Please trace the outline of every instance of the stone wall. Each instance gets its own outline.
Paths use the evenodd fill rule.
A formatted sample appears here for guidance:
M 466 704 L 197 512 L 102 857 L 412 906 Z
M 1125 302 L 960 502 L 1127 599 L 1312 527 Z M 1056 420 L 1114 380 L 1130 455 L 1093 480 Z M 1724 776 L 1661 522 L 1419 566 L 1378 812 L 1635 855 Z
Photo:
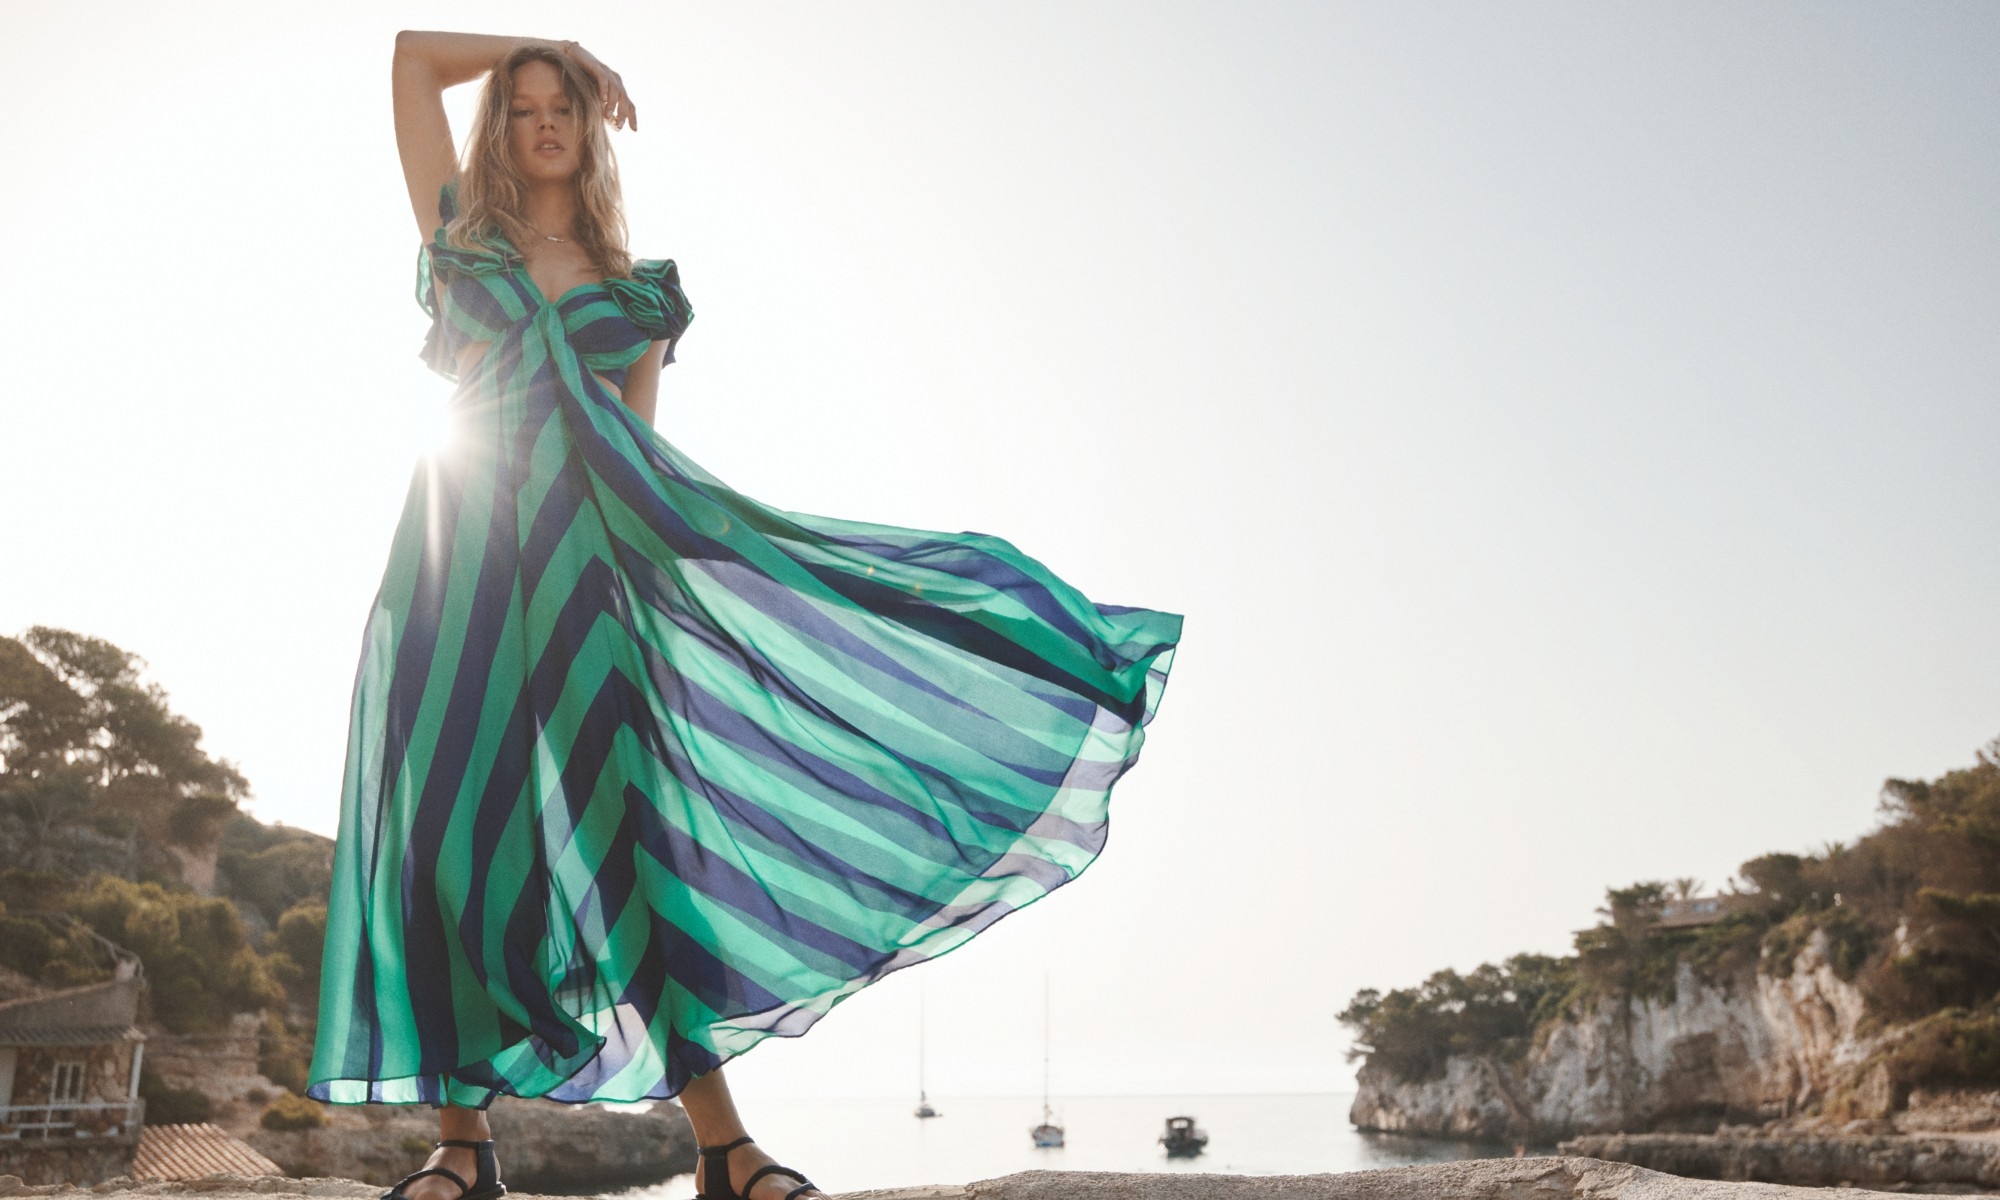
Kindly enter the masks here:
M 128 1175 L 138 1140 L 136 1123 L 130 1135 L 81 1143 L 58 1141 L 45 1144 L 34 1138 L 17 1141 L 0 1141 L 0 1176 L 18 1176 L 26 1183 L 39 1185 L 70 1183 L 88 1186 L 100 1181 Z

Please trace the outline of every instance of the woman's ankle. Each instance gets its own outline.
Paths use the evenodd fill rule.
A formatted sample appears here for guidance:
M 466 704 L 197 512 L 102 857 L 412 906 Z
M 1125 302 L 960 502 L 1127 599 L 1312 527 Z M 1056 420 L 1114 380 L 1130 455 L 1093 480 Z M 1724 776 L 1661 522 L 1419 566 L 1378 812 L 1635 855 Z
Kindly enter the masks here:
M 440 1140 L 457 1140 L 484 1141 L 492 1138 L 486 1110 L 444 1105 L 439 1111 Z

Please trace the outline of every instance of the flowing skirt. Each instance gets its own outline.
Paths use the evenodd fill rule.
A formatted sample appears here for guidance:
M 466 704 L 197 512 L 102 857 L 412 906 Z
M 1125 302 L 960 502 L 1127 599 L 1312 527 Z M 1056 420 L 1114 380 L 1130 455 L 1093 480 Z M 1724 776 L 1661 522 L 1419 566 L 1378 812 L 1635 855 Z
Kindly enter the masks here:
M 936 957 L 1079 875 L 1104 846 L 1111 786 L 1135 761 L 1166 681 L 1182 617 L 1095 603 L 1000 537 L 923 531 L 779 511 L 734 491 L 696 466 L 585 374 L 579 386 L 461 389 L 456 443 L 416 471 L 366 631 L 353 699 L 310 1096 L 333 1103 L 420 1102 L 483 1107 L 500 1093 L 573 1102 L 666 1097 L 768 1036 L 797 1036 L 843 999 L 889 972 Z

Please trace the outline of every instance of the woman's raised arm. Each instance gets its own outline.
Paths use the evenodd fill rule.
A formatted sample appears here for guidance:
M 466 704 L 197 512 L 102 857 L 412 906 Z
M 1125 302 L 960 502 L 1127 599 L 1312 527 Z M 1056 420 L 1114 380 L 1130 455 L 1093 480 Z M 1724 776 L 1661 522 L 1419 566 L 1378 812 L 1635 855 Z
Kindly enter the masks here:
M 397 33 L 392 68 L 392 90 L 395 130 L 401 163 L 420 237 L 427 239 L 442 223 L 438 206 L 439 190 L 457 172 L 456 153 L 442 99 L 445 88 L 478 79 L 526 39 L 478 34 L 403 30 Z
M 636 131 L 636 113 L 618 75 L 572 41 L 468 33 L 406 30 L 397 33 L 392 69 L 393 110 L 399 153 L 420 237 L 427 238 L 442 222 L 437 204 L 440 187 L 457 173 L 456 154 L 441 96 L 446 88 L 478 79 L 523 43 L 540 42 L 559 46 L 597 80 L 603 103 L 603 117 L 617 126 L 629 122 Z

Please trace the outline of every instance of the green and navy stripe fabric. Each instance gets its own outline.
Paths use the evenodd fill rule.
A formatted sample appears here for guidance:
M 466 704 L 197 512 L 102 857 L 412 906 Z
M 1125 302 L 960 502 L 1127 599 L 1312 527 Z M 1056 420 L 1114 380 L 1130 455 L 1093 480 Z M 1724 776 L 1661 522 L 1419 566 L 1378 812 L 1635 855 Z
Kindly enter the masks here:
M 492 343 L 454 393 L 455 442 L 416 470 L 366 630 L 354 692 L 310 1097 L 336 1103 L 423 1102 L 483 1107 L 500 1093 L 573 1102 L 666 1097 L 768 1036 L 795 1036 L 872 980 L 942 954 L 1082 873 L 1104 846 L 1111 787 L 1134 764 L 1167 678 L 1183 619 L 1171 613 L 1094 603 L 1005 540 L 983 534 L 929 532 L 776 510 L 734 491 L 682 455 L 605 388 L 653 341 L 678 339 L 692 314 L 671 261 L 640 260 L 632 276 L 543 297 L 511 247 L 468 254 L 437 238 L 421 254 L 419 297 L 435 320 L 424 358 L 448 377 L 466 340 Z

